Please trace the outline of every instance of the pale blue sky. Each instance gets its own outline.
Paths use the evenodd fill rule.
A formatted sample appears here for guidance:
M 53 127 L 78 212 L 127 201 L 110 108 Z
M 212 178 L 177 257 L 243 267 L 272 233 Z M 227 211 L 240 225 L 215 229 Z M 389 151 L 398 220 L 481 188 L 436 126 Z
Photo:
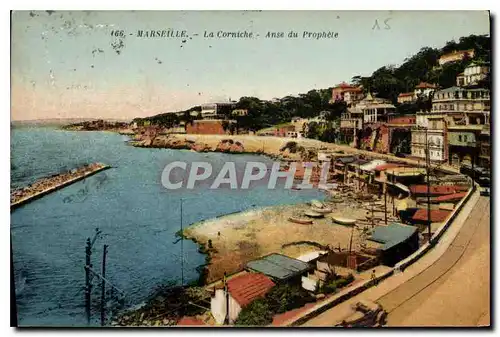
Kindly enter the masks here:
M 368 75 L 381 66 L 400 63 L 424 46 L 441 47 L 447 41 L 472 34 L 489 34 L 489 18 L 487 12 L 445 11 L 336 11 L 190 12 L 144 11 L 56 12 L 50 14 L 43 12 L 14 12 L 12 20 L 12 119 L 97 117 L 110 118 L 130 118 L 186 108 L 205 102 L 251 95 L 266 99 L 305 92 L 311 89 L 329 87 L 358 75 Z M 186 30 L 191 37 L 183 44 L 181 39 L 157 38 L 136 38 L 137 30 L 160 29 Z M 261 35 L 253 39 L 204 39 L 204 30 L 213 32 L 246 30 Z M 123 29 L 128 34 L 119 56 L 110 46 L 116 39 L 110 37 L 111 29 Z M 333 31 L 339 34 L 337 39 L 308 40 L 301 38 L 303 31 Z M 286 34 L 291 30 L 299 32 L 299 39 L 265 39 L 267 31 L 281 31 Z M 385 31 L 383 22 L 389 18 L 390 29 Z M 372 29 L 378 18 L 381 30 Z

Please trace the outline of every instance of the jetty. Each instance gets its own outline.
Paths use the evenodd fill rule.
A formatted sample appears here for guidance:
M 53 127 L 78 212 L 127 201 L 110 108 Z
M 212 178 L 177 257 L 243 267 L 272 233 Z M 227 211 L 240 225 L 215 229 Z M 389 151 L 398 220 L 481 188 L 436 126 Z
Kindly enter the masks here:
M 91 163 L 91 164 L 80 167 L 67 172 L 62 173 L 40 179 L 31 185 L 20 189 L 17 189 L 11 192 L 11 211 L 19 207 L 44 196 L 83 179 L 110 168 L 111 166 L 101 163 Z

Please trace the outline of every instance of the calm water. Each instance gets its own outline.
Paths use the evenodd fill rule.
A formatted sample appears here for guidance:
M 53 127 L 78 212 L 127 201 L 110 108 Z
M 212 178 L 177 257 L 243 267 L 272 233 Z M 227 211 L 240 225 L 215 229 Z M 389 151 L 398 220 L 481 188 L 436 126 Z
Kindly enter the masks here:
M 114 167 L 46 196 L 14 211 L 11 215 L 11 232 L 14 257 L 18 319 L 20 326 L 81 326 L 87 324 L 84 312 L 84 276 L 85 242 L 98 226 L 104 235 L 97 240 L 93 252 L 93 264 L 96 269 L 101 268 L 102 244 L 109 244 L 106 277 L 127 294 L 127 304 L 134 305 L 141 303 L 159 285 L 169 282 L 180 282 L 180 243 L 174 244 L 176 231 L 180 228 L 180 198 L 184 199 L 183 225 L 228 213 L 255 207 L 303 202 L 314 198 L 321 199 L 324 195 L 319 191 L 268 190 L 263 184 L 246 191 L 233 191 L 226 189 L 210 190 L 203 186 L 190 190 L 169 191 L 162 186 L 160 178 L 165 164 L 174 161 L 210 161 L 215 171 L 227 161 L 235 161 L 239 172 L 247 161 L 260 161 L 270 164 L 270 160 L 264 157 L 248 155 L 206 154 L 164 149 L 140 149 L 125 145 L 127 138 L 116 134 L 100 132 L 69 132 L 46 128 L 21 128 L 12 130 L 11 153 L 11 186 L 16 187 L 27 185 L 38 178 L 74 168 L 86 163 L 101 161 Z M 184 241 L 185 283 L 198 279 L 196 267 L 204 263 L 204 256 L 198 253 L 196 245 L 190 241 Z M 100 293 L 95 282 L 93 297 L 96 301 Z M 99 314 L 95 311 L 92 324 L 97 324 Z

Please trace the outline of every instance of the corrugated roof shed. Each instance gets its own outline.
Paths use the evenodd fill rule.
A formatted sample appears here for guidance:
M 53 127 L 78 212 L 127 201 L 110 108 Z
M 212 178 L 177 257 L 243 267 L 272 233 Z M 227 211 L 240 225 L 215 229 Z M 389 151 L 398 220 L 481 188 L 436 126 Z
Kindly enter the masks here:
M 356 157 L 350 156 L 346 157 L 341 157 L 336 160 L 337 161 L 338 161 L 343 164 L 346 164 L 354 162 L 356 159 Z
M 386 250 L 408 239 L 417 231 L 417 227 L 404 225 L 395 223 L 393 223 L 387 226 L 380 226 L 375 229 L 373 233 L 369 239 L 370 240 L 383 244 L 381 250 Z
M 256 299 L 262 297 L 275 285 L 273 281 L 265 275 L 258 273 L 249 273 L 231 279 L 227 281 L 228 289 L 231 295 L 241 307 L 243 307 L 249 304 Z
M 272 278 L 282 281 L 303 273 L 312 268 L 312 266 L 305 262 L 279 254 L 271 254 L 260 259 L 248 262 L 246 267 L 249 269 L 266 275 Z
M 442 222 L 447 218 L 451 211 L 445 210 L 431 210 L 430 216 L 431 222 Z M 420 209 L 416 211 L 412 218 L 413 220 L 422 221 L 428 221 L 428 214 L 427 209 Z

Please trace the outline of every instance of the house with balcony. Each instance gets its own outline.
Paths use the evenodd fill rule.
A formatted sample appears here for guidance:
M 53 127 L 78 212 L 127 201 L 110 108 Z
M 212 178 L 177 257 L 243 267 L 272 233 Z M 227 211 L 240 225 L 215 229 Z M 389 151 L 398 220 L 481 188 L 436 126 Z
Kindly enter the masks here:
M 395 112 L 395 106 L 391 104 L 389 100 L 373 97 L 372 93 L 368 93 L 367 97 L 362 100 L 353 107 L 347 109 L 349 111 L 341 116 L 341 138 L 346 142 L 351 143 L 355 147 L 359 147 L 372 150 L 379 149 L 380 152 L 387 153 L 388 149 L 388 141 L 386 128 L 380 128 L 387 120 L 389 114 Z
M 457 86 L 462 87 L 477 85 L 480 81 L 486 79 L 488 74 L 490 70 L 489 64 L 485 63 L 472 62 L 465 68 L 463 73 L 459 74 L 456 79 Z
M 455 51 L 445 54 L 440 57 L 438 61 L 439 65 L 442 66 L 447 63 L 460 61 L 467 57 L 472 59 L 474 57 L 475 53 L 474 49 L 468 49 L 470 50 L 465 50 Z
M 446 141 L 446 128 L 445 115 L 441 114 L 433 114 L 421 112 L 416 114 L 416 125 L 412 128 L 411 139 L 411 156 L 424 160 L 427 158 L 426 150 L 428 148 L 430 160 L 436 162 L 444 162 L 447 157 L 447 149 L 445 145 Z
M 486 124 L 489 124 L 490 108 L 490 94 L 488 89 L 475 89 L 460 87 L 450 87 L 434 93 L 432 109 L 430 113 L 417 113 L 416 127 L 412 131 L 412 154 L 416 157 L 425 158 L 425 146 L 423 142 L 428 141 L 431 160 L 445 161 L 455 166 L 459 166 L 463 163 L 473 164 L 477 162 L 480 151 L 479 137 Z M 427 133 L 427 139 L 423 134 Z

